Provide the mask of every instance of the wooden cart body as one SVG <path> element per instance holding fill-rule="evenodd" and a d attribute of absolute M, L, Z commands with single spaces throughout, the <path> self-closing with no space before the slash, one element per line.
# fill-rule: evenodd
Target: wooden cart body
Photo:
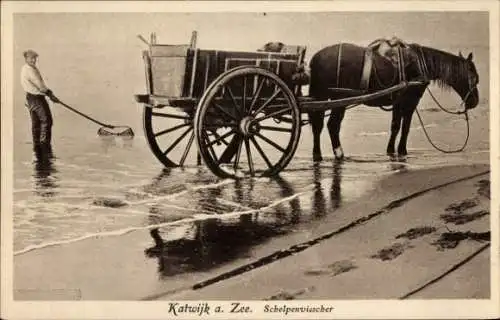
<path fill-rule="evenodd" d="M 180 108 L 185 108 L 188 112 L 194 108 L 210 84 L 221 74 L 233 68 L 244 66 L 253 66 L 266 69 L 276 74 L 297 94 L 301 86 L 293 84 L 292 77 L 298 67 L 303 64 L 306 48 L 305 46 L 287 46 L 279 53 L 208 50 L 198 49 L 192 45 L 173 45 L 151 44 L 148 51 L 143 51 L 143 58 L 145 67 L 147 90 L 147 96 L 142 96 L 143 101 L 153 107 L 160 107 L 168 106 Z M 250 91 L 254 90 L 254 84 L 251 84 Z"/>

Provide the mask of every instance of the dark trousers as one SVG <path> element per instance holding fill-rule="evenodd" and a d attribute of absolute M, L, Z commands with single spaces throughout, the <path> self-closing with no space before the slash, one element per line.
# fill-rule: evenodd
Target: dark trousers
<path fill-rule="evenodd" d="M 29 110 L 31 118 L 32 127 L 33 145 L 36 152 L 40 149 L 51 149 L 51 141 L 53 118 L 48 104 L 44 95 L 35 95 L 27 93 L 26 97 L 27 101 L 27 106 Z"/>

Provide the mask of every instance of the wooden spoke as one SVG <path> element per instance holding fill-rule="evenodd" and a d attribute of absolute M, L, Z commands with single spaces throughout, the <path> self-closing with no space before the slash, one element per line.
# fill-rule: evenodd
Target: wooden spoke
<path fill-rule="evenodd" d="M 177 115 L 161 113 L 156 112 L 152 112 L 151 114 L 152 116 L 168 118 L 178 119 L 191 120 L 192 120 L 192 118 L 187 116 Z"/>
<path fill-rule="evenodd" d="M 219 140 L 215 143 L 221 142 L 226 145 L 228 145 L 227 141 L 224 138 L 220 139 L 220 135 L 216 132 L 216 128 L 215 130 L 210 130 L 211 135 L 212 135 L 217 139 Z"/>
<path fill-rule="evenodd" d="M 265 130 L 281 132 L 289 132 L 289 133 L 293 131 L 292 128 L 285 128 L 269 126 L 260 126 L 260 129 Z"/>
<path fill-rule="evenodd" d="M 190 136 L 184 131 L 189 129 L 193 130 L 193 114 L 170 113 L 169 108 L 160 110 L 149 108 L 144 108 L 143 115 L 143 126 L 147 142 L 151 150 L 157 159 L 166 167 L 174 167 L 183 166 L 190 162 L 189 158 L 190 150 L 192 146 L 192 142 L 197 137 L 193 131 Z M 184 138 L 187 143 L 180 143 Z M 170 152 L 175 148 L 177 152 Z M 184 135 L 178 138 L 180 134 Z"/>
<path fill-rule="evenodd" d="M 183 166 L 188 154 L 194 140 L 194 131 L 193 131 L 190 136 L 188 143 L 180 160 L 179 165 L 182 166 Z"/>
<path fill-rule="evenodd" d="M 244 176 L 272 176 L 277 174 L 286 167 L 291 160 L 299 141 L 301 128 L 300 123 L 300 111 L 296 97 L 284 81 L 276 74 L 268 70 L 255 66 L 240 66 L 226 71 L 216 78 L 204 93 L 196 109 L 196 114 L 194 118 L 195 136 L 199 148 L 198 150 L 208 168 L 216 175 L 222 178 L 233 178 L 238 179 Z M 272 134 L 279 136 L 279 140 L 274 141 Z M 276 123 L 264 120 L 274 118 Z M 281 123 L 286 117 L 288 121 Z M 227 142 L 227 145 L 220 145 Z"/>
<path fill-rule="evenodd" d="M 226 85 L 224 88 L 226 89 L 226 92 L 228 92 L 233 103 L 235 107 L 235 109 L 241 117 L 241 111 L 234 95 L 230 87 Z"/>
<path fill-rule="evenodd" d="M 226 147 L 219 159 L 221 163 L 230 163 L 236 154 L 240 138 L 242 137 L 235 131 L 235 133 L 232 137 L 229 143 Z"/>
<path fill-rule="evenodd" d="M 269 118 L 276 117 L 283 114 L 288 113 L 291 109 L 291 107 L 290 107 L 280 110 L 274 112 L 258 118 L 255 118 L 255 121 L 259 122 L 265 120 Z"/>
<path fill-rule="evenodd" d="M 234 123 L 225 122 L 221 122 L 213 125 L 207 125 L 203 127 L 206 128 L 208 130 L 221 129 L 219 128 L 224 127 L 233 128 L 233 129 L 238 127 L 238 125 Z"/>
<path fill-rule="evenodd" d="M 233 167 L 235 172 L 237 171 L 238 166 L 241 154 L 242 144 L 242 140 L 241 138 L 238 142 L 238 146 L 234 163 Z"/>
<path fill-rule="evenodd" d="M 271 102 L 275 100 L 282 91 L 281 89 L 277 90 L 276 90 L 271 97 L 268 98 L 253 114 L 254 117 L 265 109 Z"/>
<path fill-rule="evenodd" d="M 154 134 L 154 137 L 157 137 L 171 132 L 181 128 L 183 127 L 190 126 L 190 124 L 186 123 L 182 124 L 181 124 L 168 129 L 166 129 L 157 133 Z"/>
<path fill-rule="evenodd" d="M 284 153 L 287 151 L 282 147 L 277 144 L 271 140 L 259 133 L 256 133 L 256 137 L 257 136 L 272 146 Z"/>
<path fill-rule="evenodd" d="M 293 123 L 293 118 L 286 116 L 281 116 L 279 117 L 275 117 L 273 120 L 277 123 L 283 122 L 286 123 Z"/>
<path fill-rule="evenodd" d="M 235 116 L 226 111 L 223 107 L 214 102 L 213 101 L 213 106 L 214 106 L 220 111 L 232 119 L 236 121 L 238 120 Z"/>
<path fill-rule="evenodd" d="M 247 76 L 244 76 L 243 79 L 243 87 L 242 102 L 242 106 L 243 114 L 246 114 L 246 100 L 247 82 Z"/>
<path fill-rule="evenodd" d="M 245 146 L 247 154 L 247 159 L 251 176 L 255 176 L 254 166 L 253 163 L 253 158 L 252 160 L 250 145 L 248 137 L 246 140 L 245 138 Z"/>
<path fill-rule="evenodd" d="M 255 147 L 259 153 L 266 163 L 268 167 L 268 168 L 272 168 L 272 165 L 270 161 L 263 151 L 262 149 L 256 140 L 252 135 L 250 138 Z"/>
<path fill-rule="evenodd" d="M 171 150 L 175 148 L 179 143 L 192 129 L 192 127 L 189 127 L 182 135 L 177 138 L 174 142 L 163 154 L 166 156 Z"/>
<path fill-rule="evenodd" d="M 252 98 L 252 100 L 250 106 L 248 110 L 248 114 L 252 114 L 252 111 L 260 95 L 260 93 L 263 87 L 265 80 L 266 79 L 262 78 L 259 84 L 255 93 Z"/>
<path fill-rule="evenodd" d="M 203 131 L 203 137 L 206 142 L 206 146 L 208 146 L 209 152 L 210 152 L 213 159 L 217 165 L 219 165 L 219 161 L 216 155 L 215 150 L 214 150 L 210 140 L 206 132 L 207 131 Z"/>
<path fill-rule="evenodd" d="M 236 131 L 232 130 L 226 133 L 221 136 L 216 133 L 217 132 L 211 132 L 216 134 L 213 135 L 217 137 L 216 138 L 215 140 L 210 142 L 209 144 L 210 146 L 219 142 L 220 141 L 221 141 L 226 145 L 228 145 L 228 143 L 223 139 L 233 134 L 235 134 L 235 132 Z"/>

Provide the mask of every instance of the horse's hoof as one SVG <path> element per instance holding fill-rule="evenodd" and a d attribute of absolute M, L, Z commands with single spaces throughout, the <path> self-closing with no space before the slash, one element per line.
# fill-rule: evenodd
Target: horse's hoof
<path fill-rule="evenodd" d="M 387 152 L 387 156 L 389 157 L 390 161 L 397 161 L 398 159 L 398 154 L 394 152 Z"/>
<path fill-rule="evenodd" d="M 342 154 L 338 156 L 336 154 L 335 159 L 335 160 L 339 162 L 344 160 L 345 158 L 344 154 Z"/>
<path fill-rule="evenodd" d="M 334 149 L 334 154 L 336 159 L 338 160 L 342 160 L 344 157 L 344 153 L 342 147 L 338 147 Z"/>
<path fill-rule="evenodd" d="M 398 159 L 398 155 L 395 153 L 388 153 L 387 156 L 389 157 L 390 161 L 397 161 Z"/>
<path fill-rule="evenodd" d="M 323 159 L 321 155 L 313 155 L 313 161 L 316 162 L 321 162 Z"/>

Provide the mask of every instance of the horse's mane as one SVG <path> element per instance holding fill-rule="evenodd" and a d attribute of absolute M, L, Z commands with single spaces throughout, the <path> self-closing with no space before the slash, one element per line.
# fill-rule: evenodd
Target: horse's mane
<path fill-rule="evenodd" d="M 468 70 L 466 60 L 456 55 L 436 49 L 424 46 L 416 45 L 412 45 L 412 47 L 416 48 L 418 54 L 423 55 L 423 59 L 424 59 L 428 69 L 430 79 L 440 87 L 440 88 L 448 90 L 451 88 L 451 84 L 455 83 L 460 80 L 467 79 L 468 75 Z"/>

